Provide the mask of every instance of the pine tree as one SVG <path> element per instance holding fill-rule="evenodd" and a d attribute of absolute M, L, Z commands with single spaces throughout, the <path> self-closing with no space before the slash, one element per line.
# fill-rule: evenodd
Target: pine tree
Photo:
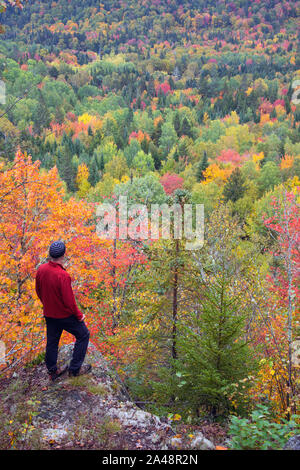
<path fill-rule="evenodd" d="M 155 89 L 154 80 L 151 76 L 150 79 L 148 83 L 148 93 L 150 97 L 154 97 L 155 95 Z"/>
<path fill-rule="evenodd" d="M 161 136 L 162 132 L 162 120 L 159 120 L 156 127 L 155 127 L 153 132 L 152 135 L 152 139 L 155 145 L 158 147 L 159 143 L 159 140 Z"/>
<path fill-rule="evenodd" d="M 227 410 L 230 405 L 225 390 L 230 391 L 230 386 L 247 375 L 247 360 L 249 353 L 245 342 L 239 338 L 245 322 L 245 316 L 239 314 L 239 302 L 230 295 L 228 282 L 224 274 L 212 284 L 206 287 L 206 292 L 202 304 L 202 311 L 201 316 L 191 315 L 193 322 L 193 329 L 186 327 L 181 329 L 181 336 L 180 352 L 185 360 L 185 366 L 179 368 L 187 379 L 193 391 L 189 399 L 195 410 L 204 405 L 209 408 L 214 416 L 218 410 Z"/>
<path fill-rule="evenodd" d="M 102 173 L 104 169 L 105 164 L 104 166 L 104 158 L 103 154 L 101 154 L 100 159 L 99 168 Z"/>
<path fill-rule="evenodd" d="M 191 137 L 191 126 L 189 122 L 185 116 L 182 122 L 181 129 L 181 135 L 185 135 Z"/>
<path fill-rule="evenodd" d="M 155 169 L 157 170 L 161 167 L 162 155 L 158 147 L 151 141 L 149 143 L 149 148 L 148 152 L 151 154 L 154 161 Z"/>
<path fill-rule="evenodd" d="M 236 392 L 235 403 L 242 408 L 247 405 L 247 387 L 245 379 L 255 366 L 252 358 L 252 354 L 244 338 L 245 326 L 250 307 L 245 298 L 245 292 L 251 279 L 250 270 L 246 269 L 251 261 L 238 258 L 236 249 L 240 242 L 241 230 L 236 219 L 230 216 L 229 208 L 225 206 L 220 206 L 212 213 L 209 224 L 205 226 L 205 246 L 194 255 L 195 264 L 191 270 L 187 285 L 194 307 L 194 311 L 184 318 L 178 328 L 178 354 L 177 369 L 183 382 L 178 390 L 178 398 L 187 404 L 188 409 L 192 409 L 198 414 L 201 408 L 208 409 L 214 417 L 217 413 L 228 413 L 232 405 L 229 398 L 232 392 Z"/>
<path fill-rule="evenodd" d="M 175 365 L 178 358 L 178 327 L 183 308 L 183 277 L 190 272 L 189 266 L 191 259 L 190 252 L 184 248 L 186 240 L 183 233 L 182 239 L 177 231 L 179 226 L 178 222 L 175 218 L 175 214 L 171 212 L 170 223 L 171 238 L 158 241 L 145 247 L 149 262 L 150 272 L 141 273 L 141 281 L 149 292 L 149 297 L 137 298 L 138 302 L 142 301 L 144 318 L 143 323 L 144 327 L 139 336 L 140 347 L 144 352 L 143 366 L 139 371 L 141 387 L 139 391 L 151 398 L 153 392 L 158 402 L 165 403 L 169 400 L 173 405 L 175 400 L 175 390 L 171 384 L 176 380 L 176 369 Z M 167 202 L 170 207 L 174 205 L 180 206 L 182 217 L 184 213 L 184 205 L 190 201 L 190 195 L 187 190 L 177 189 Z M 154 354 L 159 354 L 160 365 L 159 369 L 148 351 L 153 348 Z M 149 361 L 149 367 L 145 367 L 145 361 Z M 155 302 L 151 297 L 155 294 Z M 154 379 L 149 381 L 149 375 Z M 136 321 L 141 322 L 140 317 Z"/>
<path fill-rule="evenodd" d="M 35 112 L 34 121 L 34 131 L 39 135 L 44 130 L 49 127 L 51 119 L 49 110 L 45 102 L 45 100 L 41 90 L 38 89 L 38 105 Z"/>
<path fill-rule="evenodd" d="M 170 76 L 169 81 L 170 88 L 173 90 L 175 88 L 175 84 L 173 79 L 172 76 Z"/>
<path fill-rule="evenodd" d="M 91 185 L 94 186 L 98 183 L 100 179 L 98 166 L 97 163 L 95 156 L 93 156 L 89 167 L 89 176 L 88 180 Z"/>
<path fill-rule="evenodd" d="M 76 178 L 78 167 L 68 148 L 66 147 L 61 147 L 61 149 L 57 163 L 57 165 L 60 177 L 67 183 L 67 187 L 69 191 L 73 192 L 77 190 Z"/>
<path fill-rule="evenodd" d="M 180 119 L 178 111 L 175 114 L 173 124 L 176 132 L 179 138 L 180 135 L 180 131 L 181 127 Z"/>
<path fill-rule="evenodd" d="M 197 180 L 200 181 L 204 180 L 204 174 L 203 176 L 204 171 L 208 168 L 209 165 L 208 160 L 207 153 L 208 152 L 204 151 L 202 159 L 198 165 L 197 167 L 196 176 Z"/>
<path fill-rule="evenodd" d="M 228 179 L 224 187 L 223 193 L 225 200 L 226 201 L 230 201 L 235 202 L 243 196 L 246 190 L 245 178 L 244 177 L 240 169 L 236 168 L 232 173 Z"/>

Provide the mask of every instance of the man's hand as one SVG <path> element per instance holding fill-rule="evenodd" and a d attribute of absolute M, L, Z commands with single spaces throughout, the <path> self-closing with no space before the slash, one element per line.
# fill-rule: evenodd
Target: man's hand
<path fill-rule="evenodd" d="M 83 322 L 85 318 L 85 315 L 83 315 L 82 319 L 78 321 Z"/>

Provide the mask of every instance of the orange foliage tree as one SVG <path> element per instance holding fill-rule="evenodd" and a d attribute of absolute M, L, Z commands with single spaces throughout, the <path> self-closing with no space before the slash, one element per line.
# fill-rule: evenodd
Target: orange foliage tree
<path fill-rule="evenodd" d="M 0 324 L 0 340 L 4 342 L 6 349 L 6 364 L 4 368 L 8 370 L 29 360 L 44 348 L 44 325 L 41 305 L 35 293 L 34 280 L 38 265 L 47 261 L 49 243 L 57 239 L 62 239 L 66 244 L 68 261 L 66 267 L 72 278 L 76 298 L 80 308 L 89 313 L 87 317 L 87 322 L 94 337 L 94 341 L 102 351 L 106 350 L 99 340 L 98 333 L 101 328 L 109 335 L 115 322 L 111 306 L 110 298 L 120 290 L 120 295 L 125 295 L 128 272 L 135 261 L 133 248 L 127 244 L 117 250 L 113 242 L 100 239 L 96 232 L 95 223 L 95 205 L 72 197 L 66 202 L 64 186 L 60 179 L 56 167 L 49 171 L 40 171 L 38 162 L 32 162 L 31 157 L 18 152 L 11 168 L 5 168 L 3 163 L 0 169 L 0 307 L 1 311 Z"/>
<path fill-rule="evenodd" d="M 72 198 L 68 202 L 64 201 L 64 190 L 55 167 L 48 173 L 39 171 L 39 162 L 32 163 L 31 157 L 18 152 L 12 168 L 6 169 L 2 166 L 0 176 L 0 198 L 1 208 L 0 231 L 0 304 L 1 308 L 0 329 L 0 339 L 5 343 L 7 367 L 11 367 L 17 363 L 27 360 L 41 348 L 44 340 L 41 306 L 34 292 L 34 279 L 37 266 L 47 260 L 47 252 L 49 244 L 56 239 L 63 239 L 66 243 L 71 261 L 68 268 L 73 278 L 73 284 L 80 303 L 87 305 L 86 291 L 91 283 L 100 282 L 97 270 L 87 271 L 86 266 L 88 262 L 92 263 L 93 251 L 101 249 L 100 243 L 90 222 L 94 208 Z"/>

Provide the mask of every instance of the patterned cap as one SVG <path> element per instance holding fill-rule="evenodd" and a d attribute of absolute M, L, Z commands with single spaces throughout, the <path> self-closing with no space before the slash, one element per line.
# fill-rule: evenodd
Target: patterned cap
<path fill-rule="evenodd" d="M 65 244 L 61 241 L 56 241 L 51 244 L 49 251 L 49 255 L 53 258 L 58 258 L 62 257 L 65 253 L 66 249 Z"/>

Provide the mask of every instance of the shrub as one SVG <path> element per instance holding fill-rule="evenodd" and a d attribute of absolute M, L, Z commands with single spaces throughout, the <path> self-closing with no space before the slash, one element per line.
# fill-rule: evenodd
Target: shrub
<path fill-rule="evenodd" d="M 296 434 L 297 434 L 297 425 L 295 420 L 297 415 L 294 415 L 290 421 L 284 420 L 280 423 L 273 422 L 268 407 L 263 405 L 258 405 L 256 409 L 251 414 L 250 419 L 243 419 L 235 416 L 231 416 L 230 419 L 229 433 L 231 437 L 229 448 L 233 450 L 278 450 L 282 449 L 288 438 Z"/>

